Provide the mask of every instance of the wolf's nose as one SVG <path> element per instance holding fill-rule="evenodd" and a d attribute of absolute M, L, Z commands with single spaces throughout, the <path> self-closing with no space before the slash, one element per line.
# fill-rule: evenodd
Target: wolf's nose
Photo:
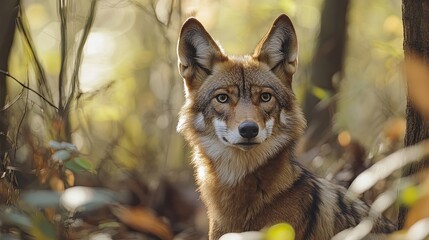
<path fill-rule="evenodd" d="M 253 138 L 257 136 L 259 131 L 258 125 L 255 122 L 251 121 L 245 121 L 241 123 L 238 128 L 239 132 L 239 133 L 242 137 L 250 139 L 251 138 Z"/>

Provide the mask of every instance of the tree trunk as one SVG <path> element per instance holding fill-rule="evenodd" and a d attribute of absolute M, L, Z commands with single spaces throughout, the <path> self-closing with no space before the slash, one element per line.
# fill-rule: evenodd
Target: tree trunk
<path fill-rule="evenodd" d="M 322 99 L 316 93 L 317 91 L 327 93 L 332 97 L 337 91 L 338 84 L 333 81 L 334 77 L 339 80 L 343 70 L 344 52 L 346 40 L 347 16 L 349 0 L 326 0 L 321 17 L 321 27 L 316 50 L 313 59 L 312 70 L 309 87 L 307 89 L 303 107 L 306 118 L 308 122 L 308 130 L 306 135 L 304 148 L 307 150 L 313 147 L 328 136 L 332 130 L 332 118 L 335 111 L 336 102 L 334 98 Z M 320 104 L 322 100 L 326 100 L 324 104 Z"/>
<path fill-rule="evenodd" d="M 407 98 L 406 118 L 407 122 L 405 141 L 405 146 L 413 145 L 421 141 L 429 138 L 429 1 L 425 0 L 403 0 L 402 11 L 403 17 L 404 41 L 405 65 L 408 91 Z M 429 166 L 429 161 L 425 160 L 411 165 L 403 170 L 403 176 L 408 176 L 416 173 Z M 408 209 L 401 205 L 398 220 L 398 229 L 403 227 L 405 219 Z"/>
<path fill-rule="evenodd" d="M 15 23 L 18 12 L 19 0 L 2 0 L 0 3 L 0 70 L 7 71 L 8 69 L 8 63 L 9 55 L 12 45 L 14 36 L 15 28 Z M 5 158 L 6 160 L 6 154 L 10 146 L 7 139 L 8 125 L 8 121 L 6 111 L 3 111 L 6 105 L 7 90 L 6 75 L 1 73 L 0 74 L 0 176 L 5 169 L 6 165 Z"/>

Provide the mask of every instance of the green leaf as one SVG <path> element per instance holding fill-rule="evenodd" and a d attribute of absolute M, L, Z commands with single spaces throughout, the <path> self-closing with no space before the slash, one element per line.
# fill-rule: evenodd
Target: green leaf
<path fill-rule="evenodd" d="M 75 158 L 71 160 L 66 162 L 64 165 L 67 169 L 71 170 L 74 172 L 80 172 L 85 171 L 95 173 L 95 170 L 91 162 L 85 159 L 79 158 Z"/>
<path fill-rule="evenodd" d="M 323 100 L 329 98 L 331 95 L 332 94 L 328 91 L 322 88 L 315 86 L 313 86 L 311 90 L 313 95 L 319 99 L 319 100 Z"/>
<path fill-rule="evenodd" d="M 32 216 L 32 220 L 33 224 L 30 230 L 31 235 L 37 240 L 55 240 L 56 238 L 56 231 L 54 225 L 47 219 L 42 215 L 44 214 L 35 214 Z"/>
<path fill-rule="evenodd" d="M 106 228 L 120 228 L 121 226 L 121 224 L 117 222 L 103 222 L 99 224 L 98 227 L 99 228 L 101 229 Z"/>

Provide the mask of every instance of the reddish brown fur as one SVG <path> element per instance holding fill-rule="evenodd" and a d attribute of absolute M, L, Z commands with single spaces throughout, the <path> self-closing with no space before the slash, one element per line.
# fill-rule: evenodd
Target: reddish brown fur
<path fill-rule="evenodd" d="M 185 81 L 186 101 L 181 111 L 178 129 L 185 137 L 194 150 L 193 164 L 195 169 L 197 182 L 202 199 L 207 207 L 210 224 L 210 240 L 217 239 L 225 233 L 257 230 L 281 222 L 289 222 L 296 230 L 296 239 L 329 239 L 335 234 L 356 224 L 367 215 L 369 207 L 360 200 L 353 200 L 345 194 L 346 189 L 315 177 L 294 161 L 295 155 L 294 148 L 305 127 L 305 121 L 299 108 L 291 87 L 292 78 L 297 66 L 297 41 L 292 24 L 286 15 L 282 15 L 274 23 L 272 28 L 257 47 L 253 56 L 234 58 L 225 55 L 198 21 L 191 18 L 183 25 L 178 45 L 179 70 Z M 247 120 L 256 122 L 263 137 L 250 147 L 240 145 L 243 139 L 235 133 L 240 124 Z M 374 232 L 388 232 L 393 230 L 393 225 L 381 218 L 375 222 Z M 261 101 L 263 92 L 273 95 L 269 101 Z M 228 102 L 220 102 L 217 98 L 221 94 L 226 94 Z"/>

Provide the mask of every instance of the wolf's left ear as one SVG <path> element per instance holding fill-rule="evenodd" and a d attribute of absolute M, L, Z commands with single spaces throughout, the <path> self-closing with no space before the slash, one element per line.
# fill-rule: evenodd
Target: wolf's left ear
<path fill-rule="evenodd" d="M 253 55 L 253 58 L 268 65 L 273 72 L 282 80 L 285 80 L 288 85 L 291 85 L 292 75 L 296 72 L 298 63 L 297 57 L 298 55 L 298 46 L 296 34 L 292 23 L 288 16 L 282 13 L 274 22 L 270 30 L 263 38 L 257 46 Z"/>
<path fill-rule="evenodd" d="M 191 91 L 198 88 L 202 83 L 212 72 L 214 65 L 219 62 L 226 60 L 227 58 L 219 47 L 208 33 L 200 22 L 194 18 L 190 18 L 183 23 L 177 47 L 179 71 L 182 77 L 184 78 L 187 89 Z"/>

